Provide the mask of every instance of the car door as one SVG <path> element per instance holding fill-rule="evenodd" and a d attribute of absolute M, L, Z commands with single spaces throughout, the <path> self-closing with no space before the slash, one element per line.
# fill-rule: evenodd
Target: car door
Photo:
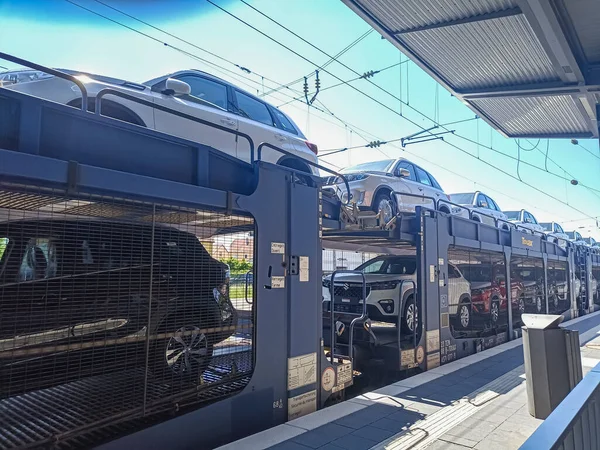
<path fill-rule="evenodd" d="M 422 203 L 425 205 L 436 209 L 437 201 L 439 196 L 437 194 L 437 189 L 434 188 L 433 183 L 427 172 L 423 169 L 418 166 L 415 166 L 415 170 L 417 177 L 417 181 L 419 182 L 418 189 L 423 197 Z"/>
<path fill-rule="evenodd" d="M 408 161 L 400 160 L 397 164 L 393 172 L 394 176 L 390 181 L 391 185 L 390 186 L 396 193 L 396 198 L 398 205 L 399 212 L 414 212 L 416 206 L 422 205 L 421 191 L 419 190 L 420 184 L 418 183 L 414 165 Z M 406 169 L 409 173 L 409 177 L 401 177 L 400 174 L 401 169 Z"/>
<path fill-rule="evenodd" d="M 481 222 L 490 225 L 495 226 L 495 217 L 490 208 L 489 204 L 489 200 L 487 196 L 479 191 L 475 199 L 475 211 L 481 214 Z"/>
<path fill-rule="evenodd" d="M 175 96 L 159 94 L 155 98 L 155 103 L 170 109 L 184 113 L 218 126 L 222 129 L 192 121 L 167 112 L 155 109 L 155 126 L 157 130 L 209 146 L 233 156 L 237 156 L 236 145 L 236 134 L 226 130 L 237 131 L 238 127 L 238 117 L 227 111 L 230 100 L 228 96 L 228 88 L 226 84 L 194 74 L 187 74 L 174 77 L 187 83 L 191 86 L 191 94 L 186 96 Z"/>
<path fill-rule="evenodd" d="M 270 110 L 266 104 L 234 88 L 234 109 L 238 115 L 239 131 L 252 137 L 255 146 L 254 153 L 254 160 L 258 159 L 258 148 L 261 143 L 266 143 L 291 153 L 296 153 L 296 148 L 293 139 L 284 131 L 276 127 L 276 122 Z M 282 158 L 287 155 L 271 148 L 265 147 L 261 153 L 261 160 L 273 163 L 277 163 Z M 237 153 L 239 158 L 249 163 L 252 157 L 249 144 L 246 140 L 239 138 L 237 144 Z"/>

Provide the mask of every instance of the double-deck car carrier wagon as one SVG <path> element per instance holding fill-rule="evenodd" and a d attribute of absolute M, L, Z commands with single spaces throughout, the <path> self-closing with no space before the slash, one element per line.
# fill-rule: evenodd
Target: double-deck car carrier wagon
<path fill-rule="evenodd" d="M 354 374 L 376 359 L 398 371 L 425 370 L 511 339 L 519 329 L 520 314 L 530 308 L 572 317 L 593 309 L 592 296 L 574 286 L 584 280 L 590 294 L 600 266 L 600 256 L 590 250 L 576 260 L 574 246 L 562 246 L 516 230 L 503 230 L 423 207 L 412 216 L 396 216 L 391 223 L 359 219 L 335 198 L 321 195 L 317 177 L 259 161 L 262 145 L 233 130 L 256 151 L 251 165 L 215 149 L 86 111 L 85 88 L 82 93 L 82 110 L 0 88 L 0 447 L 210 448 L 314 411 L 339 397 L 353 382 Z M 320 266 L 323 247 L 403 256 L 413 261 L 414 277 L 395 284 L 399 297 L 392 322 L 380 322 L 369 301 L 375 287 L 365 272 L 332 273 L 328 286 Z M 407 305 L 412 305 L 412 333 L 400 326 L 407 317 Z M 81 87 L 74 77 L 29 63 Z M 338 283 L 344 276 L 364 277 L 364 281 Z M 472 321 L 460 320 L 467 306 Z M 332 294 L 325 302 L 324 288 Z"/>

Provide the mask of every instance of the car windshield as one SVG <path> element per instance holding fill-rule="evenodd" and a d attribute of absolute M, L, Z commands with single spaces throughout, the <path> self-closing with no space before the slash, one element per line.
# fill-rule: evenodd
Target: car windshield
<path fill-rule="evenodd" d="M 385 258 L 377 258 L 369 261 L 359 266 L 356 270 L 372 274 L 392 274 L 397 275 L 410 274 L 414 274 L 416 270 L 416 259 L 408 257 L 387 257 Z"/>
<path fill-rule="evenodd" d="M 504 211 L 504 214 L 507 216 L 508 220 L 519 220 L 520 218 L 520 211 Z"/>
<path fill-rule="evenodd" d="M 340 173 L 347 173 L 368 171 L 387 172 L 392 164 L 393 164 L 394 160 L 382 160 L 378 161 L 360 164 L 343 169 Z"/>
<path fill-rule="evenodd" d="M 551 232 L 552 230 L 552 223 L 542 223 L 544 222 L 538 224 L 546 231 Z"/>
<path fill-rule="evenodd" d="M 473 205 L 474 193 L 459 193 L 457 194 L 451 194 L 450 196 L 450 200 L 454 203 L 461 205 Z"/>
<path fill-rule="evenodd" d="M 476 265 L 463 265 L 459 267 L 465 278 L 470 282 L 490 282 L 492 277 L 491 276 L 491 270 L 490 266 Z"/>
<path fill-rule="evenodd" d="M 570 240 L 571 239 L 576 239 L 577 237 L 575 232 L 573 231 L 569 232 L 566 232 L 566 233 Z"/>

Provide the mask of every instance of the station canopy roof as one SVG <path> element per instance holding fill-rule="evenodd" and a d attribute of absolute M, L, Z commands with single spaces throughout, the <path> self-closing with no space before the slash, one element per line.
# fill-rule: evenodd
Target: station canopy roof
<path fill-rule="evenodd" d="M 598 118 L 600 107 L 600 0 L 343 0 L 348 6 L 443 86 L 506 137 L 571 138 L 598 137 Z"/>

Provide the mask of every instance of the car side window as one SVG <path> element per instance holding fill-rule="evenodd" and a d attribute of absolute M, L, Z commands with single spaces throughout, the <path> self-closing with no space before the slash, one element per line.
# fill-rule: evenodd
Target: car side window
<path fill-rule="evenodd" d="M 497 210 L 495 211 L 500 211 L 499 207 L 497 205 L 491 197 L 486 196 L 486 198 L 488 202 L 490 209 Z"/>
<path fill-rule="evenodd" d="M 296 135 L 298 134 L 298 132 L 294 126 L 288 118 L 282 112 L 275 108 L 271 108 L 272 111 L 279 122 L 281 126 L 281 127 L 284 131 L 289 132 Z"/>
<path fill-rule="evenodd" d="M 432 183 L 430 179 L 428 174 L 422 169 L 418 167 L 415 167 L 419 183 L 429 186 L 432 186 Z"/>
<path fill-rule="evenodd" d="M 56 277 L 56 254 L 54 242 L 48 238 L 31 238 L 27 244 L 19 270 L 18 281 L 26 281 Z"/>
<path fill-rule="evenodd" d="M 264 124 L 271 126 L 275 126 L 271 115 L 268 108 L 265 104 L 246 95 L 238 91 L 235 91 L 238 112 L 243 116 Z"/>
<path fill-rule="evenodd" d="M 449 279 L 453 279 L 460 278 L 460 276 L 457 269 L 453 266 L 452 265 L 448 265 L 448 277 Z"/>
<path fill-rule="evenodd" d="M 400 169 L 405 169 L 409 171 L 410 175 L 408 179 L 412 181 L 417 181 L 416 175 L 415 173 L 414 166 L 406 161 L 403 161 L 398 164 L 397 169 L 396 168 L 398 175 Z"/>
<path fill-rule="evenodd" d="M 479 193 L 477 197 L 476 206 L 482 208 L 489 208 L 489 205 L 488 205 L 486 196 L 483 194 Z"/>
<path fill-rule="evenodd" d="M 554 224 L 555 230 L 555 232 L 560 233 L 564 233 L 564 230 L 562 228 L 559 224 Z"/>
<path fill-rule="evenodd" d="M 178 80 L 183 81 L 189 84 L 191 88 L 191 95 L 202 100 L 213 104 L 224 109 L 227 109 L 227 89 L 226 85 L 198 76 L 189 75 L 185 75 L 177 78 Z"/>
<path fill-rule="evenodd" d="M 441 187 L 441 186 L 434 177 L 430 174 L 428 174 L 431 181 L 432 181 L 433 185 L 436 189 L 443 190 Z"/>

